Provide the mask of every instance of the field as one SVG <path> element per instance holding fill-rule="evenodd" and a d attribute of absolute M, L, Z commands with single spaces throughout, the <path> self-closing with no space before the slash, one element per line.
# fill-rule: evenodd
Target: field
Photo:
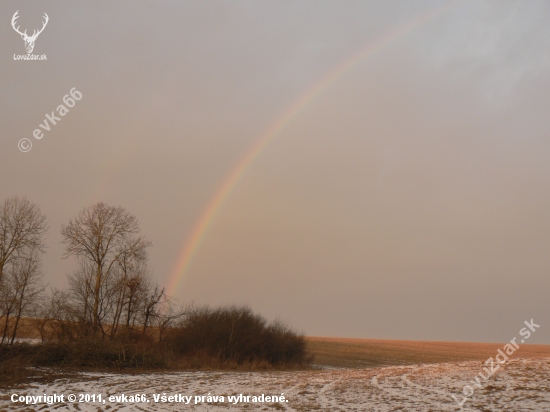
<path fill-rule="evenodd" d="M 357 368 L 452 362 L 456 362 L 472 360 L 483 360 L 496 355 L 498 349 L 503 347 L 502 343 L 436 342 L 357 339 L 341 338 L 331 338 L 307 337 L 309 351 L 315 354 L 316 363 L 328 366 L 346 368 Z M 515 352 L 514 357 L 529 358 L 541 358 L 550 357 L 550 345 L 523 345 Z"/>
<path fill-rule="evenodd" d="M 214 371 L 129 374 L 86 372 L 70 375 L 49 383 L 37 383 L 0 392 L 0 410 L 46 410 L 48 405 L 40 404 L 26 407 L 21 403 L 12 403 L 9 397 L 15 393 L 21 395 L 101 393 L 106 403 L 61 403 L 50 406 L 59 410 L 178 410 L 182 409 L 208 411 L 226 410 L 303 411 L 455 411 L 462 410 L 451 395 L 461 401 L 465 398 L 462 392 L 465 385 L 473 385 L 471 380 L 483 370 L 483 362 L 504 345 L 497 344 L 393 341 L 320 338 L 308 338 L 309 349 L 316 354 L 315 369 L 303 371 L 267 372 L 224 372 Z M 550 346 L 524 345 L 486 381 L 481 380 L 480 385 L 464 403 L 462 411 L 550 411 Z M 284 393 L 284 400 L 277 398 L 277 402 L 252 402 L 253 398 L 234 399 L 230 403 L 228 397 L 241 394 L 251 396 L 267 395 L 280 397 Z M 163 402 L 159 396 L 179 395 L 189 397 Z M 137 394 L 147 395 L 138 403 L 127 398 Z M 189 405 L 180 404 L 181 399 L 189 399 Z M 208 399 L 208 394 L 219 399 Z"/>

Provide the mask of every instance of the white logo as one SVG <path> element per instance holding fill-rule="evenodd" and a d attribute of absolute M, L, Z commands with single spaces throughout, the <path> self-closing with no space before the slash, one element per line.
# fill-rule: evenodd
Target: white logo
<path fill-rule="evenodd" d="M 25 138 L 22 138 L 18 143 L 19 150 L 25 153 L 26 152 L 30 151 L 32 148 L 32 143 L 29 139 Z"/>
<path fill-rule="evenodd" d="M 28 36 L 25 29 L 24 33 L 19 30 L 19 26 L 16 27 L 16 21 L 18 17 L 18 12 L 17 10 L 13 16 L 11 23 L 13 28 L 16 32 L 20 34 L 22 38 L 25 42 L 25 47 L 28 54 L 32 53 L 34 48 L 35 42 L 40 33 L 44 30 L 49 20 L 48 14 L 44 13 L 45 22 L 44 20 L 43 27 L 39 30 L 34 30 L 32 36 Z"/>

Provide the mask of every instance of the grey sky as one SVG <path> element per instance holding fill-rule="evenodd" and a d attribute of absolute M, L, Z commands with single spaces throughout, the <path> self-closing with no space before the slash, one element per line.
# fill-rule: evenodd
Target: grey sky
<path fill-rule="evenodd" d="M 453 3 L 449 11 L 401 37 L 359 63 L 330 86 L 273 139 L 230 194 L 202 242 L 175 297 L 181 302 L 249 304 L 267 317 L 279 317 L 310 335 L 432 340 L 503 341 L 516 336 L 526 318 L 542 325 L 529 342 L 550 343 L 549 293 L 550 289 L 550 115 L 550 2 L 466 1 Z M 250 147 L 295 102 L 332 70 L 376 41 L 446 1 L 263 1 L 217 2 L 203 1 L 113 2 L 3 1 L 0 5 L 0 116 L 0 199 L 20 194 L 39 204 L 51 225 L 44 265 L 46 282 L 61 288 L 76 262 L 61 259 L 60 227 L 84 207 L 99 201 L 124 206 L 140 220 L 143 233 L 152 241 L 151 266 L 159 283 L 166 284 L 193 226 L 226 177 Z M 34 54 L 47 54 L 47 61 L 13 61 L 13 54 L 25 54 L 24 43 L 9 23 L 18 9 L 21 28 L 39 28 L 44 11 L 51 20 L 37 39 Z M 32 132 L 75 86 L 84 96 L 41 141 L 33 138 Z M 25 136 L 34 143 L 31 152 L 21 154 L 16 143 Z"/>

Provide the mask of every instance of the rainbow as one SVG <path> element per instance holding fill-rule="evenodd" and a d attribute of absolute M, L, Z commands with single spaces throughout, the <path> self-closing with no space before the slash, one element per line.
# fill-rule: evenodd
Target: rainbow
<path fill-rule="evenodd" d="M 451 1 L 433 10 L 427 11 L 414 19 L 390 31 L 352 56 L 326 75 L 296 101 L 288 107 L 274 124 L 260 136 L 239 161 L 223 182 L 221 186 L 210 201 L 193 228 L 183 247 L 171 274 L 167 288 L 168 295 L 172 296 L 183 278 L 192 259 L 199 247 L 212 222 L 230 194 L 256 159 L 277 134 L 296 118 L 311 102 L 317 98 L 330 86 L 364 60 L 415 29 L 443 14 L 459 3 L 455 1 Z"/>

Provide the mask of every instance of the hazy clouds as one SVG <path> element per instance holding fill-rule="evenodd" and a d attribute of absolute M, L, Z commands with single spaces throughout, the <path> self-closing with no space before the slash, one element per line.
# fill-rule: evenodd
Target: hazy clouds
<path fill-rule="evenodd" d="M 549 137 L 550 49 L 549 2 L 454 2 L 448 11 L 384 47 L 339 78 L 273 139 L 236 186 L 210 227 L 176 295 L 181 302 L 246 303 L 269 317 L 278 316 L 309 334 L 381 338 L 496 341 L 510 340 L 528 318 L 542 326 L 529 341 L 550 343 L 548 295 L 550 288 L 550 141 Z M 60 226 L 84 207 L 98 201 L 124 206 L 140 220 L 143 233 L 152 240 L 151 265 L 160 283 L 167 283 L 184 243 L 208 202 L 251 145 L 300 97 L 353 54 L 445 2 L 436 1 L 232 2 L 4 2 L 0 5 L 1 81 L 0 198 L 22 194 L 40 205 L 50 221 L 44 276 L 52 286 L 63 286 L 75 262 L 61 260 Z M 9 24 L 17 9 L 22 27 L 38 27 L 45 11 L 51 20 L 36 42 L 34 54 L 48 54 L 45 62 L 13 61 L 13 54 L 24 54 L 24 43 Z M 84 98 L 39 142 L 31 134 L 73 86 L 82 92 Z M 23 136 L 33 140 L 33 150 L 24 154 L 16 148 Z"/>

